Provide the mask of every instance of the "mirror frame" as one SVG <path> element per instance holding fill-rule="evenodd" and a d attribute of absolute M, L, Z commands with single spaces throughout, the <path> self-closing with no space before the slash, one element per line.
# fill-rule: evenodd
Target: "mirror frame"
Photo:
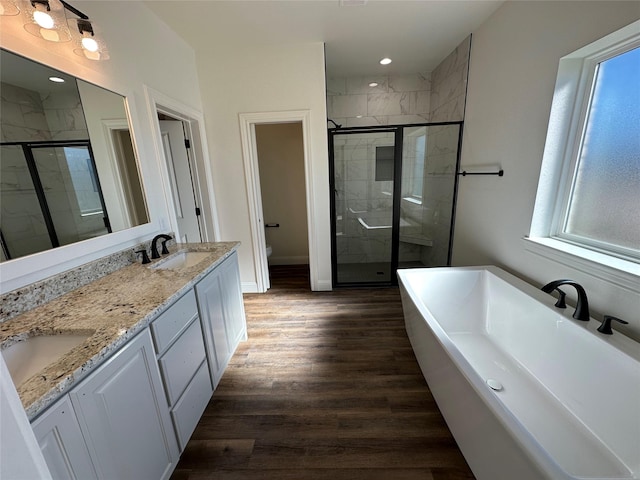
<path fill-rule="evenodd" d="M 134 91 L 119 81 L 114 72 L 109 69 L 108 65 L 98 64 L 95 70 L 79 63 L 73 56 L 62 56 L 42 47 L 38 42 L 30 43 L 25 42 L 21 32 L 7 31 L 3 31 L 1 48 L 30 60 L 46 65 L 79 79 L 115 93 L 123 97 L 133 145 L 137 157 L 142 185 L 145 196 L 150 222 L 145 224 L 117 232 L 0 263 L 0 294 L 6 293 L 105 256 L 134 246 L 148 239 L 156 233 L 166 227 L 166 220 L 161 223 L 162 213 L 158 208 L 162 194 L 160 185 L 155 192 L 152 188 L 154 176 L 153 168 L 157 166 L 157 159 L 144 162 L 145 158 L 154 159 L 153 152 L 144 151 L 144 142 L 139 141 L 139 135 L 145 131 L 142 120 L 145 109 L 137 107 L 138 97 Z"/>

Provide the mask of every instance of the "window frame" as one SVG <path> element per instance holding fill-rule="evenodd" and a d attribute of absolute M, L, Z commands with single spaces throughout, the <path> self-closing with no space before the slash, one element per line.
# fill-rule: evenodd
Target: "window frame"
<path fill-rule="evenodd" d="M 625 247 L 611 247 L 604 242 L 569 234 L 563 231 L 568 210 L 592 98 L 592 94 L 599 63 L 640 46 L 640 20 L 629 25 L 560 59 L 534 209 L 529 236 L 525 237 L 527 250 L 580 269 L 596 276 L 622 284 L 639 292 L 640 260 L 633 251 L 631 256 Z"/>

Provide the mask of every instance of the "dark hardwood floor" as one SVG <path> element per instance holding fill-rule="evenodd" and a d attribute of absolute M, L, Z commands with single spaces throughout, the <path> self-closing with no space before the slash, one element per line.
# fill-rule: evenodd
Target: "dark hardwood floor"
<path fill-rule="evenodd" d="M 458 480 L 474 478 L 442 418 L 423 378 L 405 332 L 398 288 L 362 289 L 345 289 L 332 292 L 311 292 L 306 267 L 271 267 L 272 287 L 267 294 L 244 295 L 249 339 L 238 348 L 186 449 L 171 480 L 229 479 L 287 480 L 291 479 L 372 480 Z"/>

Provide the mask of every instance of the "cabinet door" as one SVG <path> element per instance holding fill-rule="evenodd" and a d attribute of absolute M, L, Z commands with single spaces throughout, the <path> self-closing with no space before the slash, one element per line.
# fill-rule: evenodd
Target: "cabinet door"
<path fill-rule="evenodd" d="M 93 479 L 98 479 L 71 403 L 68 396 L 65 396 L 33 422 L 32 427 L 52 476 L 55 480 L 70 479 L 76 480 Z"/>
<path fill-rule="evenodd" d="M 220 284 L 220 278 L 217 267 L 197 284 L 195 288 L 203 329 L 212 382 L 215 389 L 228 362 L 230 355 L 224 318 L 224 312 L 222 300 L 222 292 Z"/>
<path fill-rule="evenodd" d="M 155 357 L 149 330 L 145 329 L 107 362 L 80 384 L 70 395 L 100 478 L 117 479 L 155 480 L 168 478 L 174 469 L 178 454 L 177 444 Z"/>
<path fill-rule="evenodd" d="M 241 340 L 246 339 L 246 322 L 242 296 L 237 254 L 234 252 L 220 267 L 220 279 L 223 296 L 223 304 L 225 321 L 228 338 L 229 349 L 232 355 Z"/>

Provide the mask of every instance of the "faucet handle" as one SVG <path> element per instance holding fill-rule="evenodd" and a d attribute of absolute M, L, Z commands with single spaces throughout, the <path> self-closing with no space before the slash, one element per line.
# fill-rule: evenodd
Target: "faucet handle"
<path fill-rule="evenodd" d="M 151 263 L 146 250 L 144 249 L 143 249 L 135 252 L 135 253 L 143 255 L 142 256 L 142 264 L 146 264 Z"/>
<path fill-rule="evenodd" d="M 619 318 L 608 315 L 603 316 L 603 321 L 601 325 L 597 330 L 601 333 L 608 335 L 611 335 L 613 332 L 611 326 L 611 321 L 616 321 L 622 324 L 628 324 L 628 322 Z"/>

